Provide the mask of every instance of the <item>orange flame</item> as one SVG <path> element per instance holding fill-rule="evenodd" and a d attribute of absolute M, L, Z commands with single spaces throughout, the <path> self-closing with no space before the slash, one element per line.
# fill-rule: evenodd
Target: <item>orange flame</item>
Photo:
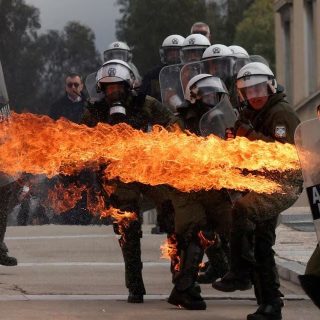
<path fill-rule="evenodd" d="M 161 253 L 161 258 L 164 259 L 171 260 L 171 263 L 174 268 L 175 272 L 180 270 L 180 258 L 178 254 L 177 241 L 175 235 L 171 235 L 162 243 L 160 247 Z"/>
<path fill-rule="evenodd" d="M 63 186 L 63 185 L 59 183 L 53 189 L 48 191 L 48 204 L 55 212 L 60 213 L 74 208 L 77 203 L 82 197 L 85 194 L 87 198 L 87 208 L 91 214 L 95 215 L 99 214 L 101 218 L 110 216 L 116 221 L 114 222 L 121 224 L 123 228 L 128 224 L 130 220 L 138 219 L 136 213 L 124 211 L 111 207 L 106 206 L 105 199 L 100 192 L 95 192 L 92 188 L 88 188 L 84 185 L 78 186 L 74 183 L 67 186 Z"/>
<path fill-rule="evenodd" d="M 64 119 L 54 121 L 48 117 L 29 114 L 13 114 L 12 120 L 5 133 L 0 129 L 0 141 L 5 141 L 0 147 L 0 170 L 9 174 L 15 174 L 19 172 L 28 172 L 34 174 L 45 174 L 50 177 L 59 173 L 72 174 L 87 166 L 97 166 L 101 163 L 109 163 L 104 173 L 107 179 L 118 178 L 124 182 L 131 182 L 135 181 L 151 185 L 168 184 L 182 191 L 194 191 L 226 188 L 240 190 L 253 190 L 257 192 L 271 192 L 280 191 L 278 184 L 262 176 L 258 176 L 251 173 L 244 175 L 243 170 L 264 172 L 276 170 L 281 172 L 299 169 L 299 163 L 294 146 L 286 144 L 257 141 L 252 142 L 244 138 L 239 138 L 229 141 L 225 141 L 213 136 L 206 138 L 199 137 L 181 132 L 170 132 L 157 126 L 150 134 L 135 130 L 126 124 L 121 124 L 114 126 L 100 123 L 94 128 L 75 124 Z M 7 135 L 8 139 L 1 135 Z"/>
<path fill-rule="evenodd" d="M 211 246 L 215 243 L 215 240 L 211 240 L 207 239 L 202 231 L 199 231 L 198 233 L 198 237 L 200 241 L 200 245 L 205 249 L 206 249 Z"/>
<path fill-rule="evenodd" d="M 56 212 L 64 212 L 73 208 L 74 208 L 77 203 L 82 197 L 82 193 L 86 187 L 84 186 L 78 186 L 74 183 L 70 184 L 69 186 L 65 187 L 60 183 L 56 184 L 53 189 L 49 189 L 48 194 L 48 203 L 51 208 Z"/>

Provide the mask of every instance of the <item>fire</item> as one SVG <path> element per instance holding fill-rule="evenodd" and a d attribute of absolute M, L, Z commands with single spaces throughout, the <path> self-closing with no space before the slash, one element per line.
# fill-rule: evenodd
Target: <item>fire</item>
<path fill-rule="evenodd" d="M 207 239 L 202 231 L 199 231 L 198 233 L 198 237 L 200 241 L 201 246 L 205 249 L 206 249 L 211 246 L 215 243 L 215 240 L 211 240 Z"/>
<path fill-rule="evenodd" d="M 267 171 L 275 171 L 282 172 L 299 169 L 299 163 L 294 146 L 288 144 L 274 143 L 266 143 L 262 141 L 251 142 L 244 138 L 238 138 L 227 142 L 214 136 L 203 138 L 177 131 L 171 132 L 157 126 L 150 134 L 135 130 L 126 124 L 112 126 L 100 123 L 94 128 L 75 124 L 64 119 L 54 121 L 48 117 L 29 114 L 13 114 L 11 122 L 4 133 L 0 130 L 0 141 L 4 141 L 0 146 L 0 171 L 13 175 L 20 172 L 27 172 L 33 174 L 46 174 L 49 178 L 60 173 L 70 175 L 81 170 L 86 167 L 98 168 L 100 164 L 107 164 L 104 174 L 107 180 L 117 178 L 127 183 L 136 181 L 145 184 L 154 185 L 167 184 L 184 192 L 224 188 L 240 190 L 253 190 L 257 192 L 271 192 L 280 191 L 280 185 L 262 175 Z M 252 173 L 259 171 L 259 175 Z"/>
<path fill-rule="evenodd" d="M 161 252 L 161 258 L 171 260 L 171 266 L 173 267 L 174 271 L 179 271 L 180 269 L 180 258 L 178 254 L 177 241 L 175 235 L 171 235 L 161 244 L 160 248 Z"/>
<path fill-rule="evenodd" d="M 82 198 L 82 194 L 86 187 L 84 186 L 78 186 L 74 183 L 73 183 L 66 187 L 59 183 L 54 186 L 54 189 L 49 189 L 48 194 L 48 204 L 54 211 L 59 213 L 67 211 L 75 207 L 78 201 Z"/>
<path fill-rule="evenodd" d="M 76 185 L 74 182 L 67 186 L 65 186 L 60 183 L 55 185 L 53 189 L 49 190 L 48 195 L 48 204 L 56 213 L 60 213 L 65 212 L 75 207 L 78 201 L 84 196 L 86 196 L 87 208 L 91 214 L 95 215 L 99 215 L 101 218 L 111 216 L 114 220 L 117 224 L 118 222 L 122 229 L 128 224 L 130 220 L 138 219 L 136 213 L 123 211 L 109 206 L 105 203 L 105 198 L 100 191 L 96 191 L 92 188 L 89 188 L 85 185 Z"/>

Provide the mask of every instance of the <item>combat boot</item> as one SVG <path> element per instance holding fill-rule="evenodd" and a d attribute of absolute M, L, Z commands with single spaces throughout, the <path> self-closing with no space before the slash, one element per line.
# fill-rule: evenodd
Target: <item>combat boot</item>
<path fill-rule="evenodd" d="M 282 315 L 281 310 L 284 305 L 284 304 L 281 298 L 276 298 L 276 299 L 272 301 L 269 303 L 261 304 L 255 313 L 247 315 L 247 320 L 280 320 L 282 319 Z"/>
<path fill-rule="evenodd" d="M 176 287 L 174 287 L 168 299 L 168 303 L 175 305 L 179 307 L 183 307 L 188 310 L 205 310 L 206 308 L 206 304 L 200 294 L 201 290 L 199 290 L 199 286 L 194 286 L 184 291 L 178 291 Z"/>
<path fill-rule="evenodd" d="M 15 257 L 7 256 L 9 255 L 5 252 L 6 253 L 1 253 L 0 256 L 0 265 L 9 266 L 16 266 L 18 263 L 16 258 Z"/>
<path fill-rule="evenodd" d="M 222 247 L 220 246 L 221 245 L 217 246 L 214 245 L 209 247 L 206 251 L 206 253 L 209 259 L 209 261 L 206 269 L 203 271 L 200 270 L 197 281 L 200 283 L 208 284 L 206 283 L 212 283 L 219 278 L 222 278 L 229 270 L 229 265 L 228 258 Z"/>
<path fill-rule="evenodd" d="M 132 292 L 129 291 L 129 293 L 127 301 L 129 303 L 143 303 L 144 301 L 144 294 L 136 294 Z"/>
<path fill-rule="evenodd" d="M 213 282 L 212 287 L 220 291 L 227 292 L 232 292 L 238 290 L 244 291 L 252 288 L 252 279 L 254 263 L 253 242 L 253 231 L 236 230 L 231 237 L 231 266 L 230 270 L 221 280 Z"/>
<path fill-rule="evenodd" d="M 219 281 L 217 281 L 213 282 L 212 286 L 217 290 L 225 292 L 233 292 L 237 290 L 243 291 L 248 290 L 252 288 L 252 282 L 250 277 L 250 273 L 234 273 L 230 271 Z"/>
<path fill-rule="evenodd" d="M 201 296 L 201 292 L 200 288 L 196 283 L 197 276 L 199 268 L 199 263 L 201 262 L 203 255 L 203 250 L 201 246 L 196 242 L 191 242 L 183 249 L 181 249 L 181 257 L 180 268 L 175 277 L 174 282 L 175 285 L 168 299 L 168 303 L 190 310 L 206 310 L 206 304 Z"/>

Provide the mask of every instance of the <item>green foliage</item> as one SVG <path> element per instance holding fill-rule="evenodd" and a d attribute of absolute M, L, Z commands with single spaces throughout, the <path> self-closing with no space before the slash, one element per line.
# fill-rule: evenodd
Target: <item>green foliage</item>
<path fill-rule="evenodd" d="M 35 91 L 39 84 L 39 75 L 41 68 L 41 59 L 39 59 L 39 52 L 35 44 L 37 40 L 37 31 L 40 27 L 39 18 L 39 10 L 31 6 L 26 5 L 23 0 L 1 0 L 0 5 L 0 57 L 4 71 L 8 92 L 11 101 L 11 105 L 18 106 L 20 110 L 33 103 L 30 93 Z"/>
<path fill-rule="evenodd" d="M 249 54 L 254 54 L 261 55 L 267 59 L 272 70 L 274 70 L 275 60 L 274 25 L 274 21 L 273 2 L 269 0 L 255 0 L 245 13 L 244 18 L 237 26 L 236 31 L 235 42 L 248 50 Z"/>
<path fill-rule="evenodd" d="M 0 58 L 4 71 L 11 107 L 17 111 L 29 111 L 41 113 L 46 113 L 49 107 L 64 90 L 64 76 L 70 72 L 77 72 L 85 76 L 90 73 L 97 70 L 101 63 L 100 56 L 95 48 L 94 41 L 95 37 L 91 29 L 76 22 L 69 22 L 61 32 L 53 30 L 39 36 L 38 32 L 41 26 L 39 20 L 39 10 L 32 6 L 27 5 L 24 0 L 0 0 Z"/>
<path fill-rule="evenodd" d="M 206 16 L 206 6 L 204 0 L 186 0 L 182 1 L 172 0 L 117 0 L 120 7 L 120 13 L 122 13 L 122 18 L 117 21 L 117 36 L 119 40 L 126 41 L 133 49 L 134 62 L 137 64 L 138 68 L 142 73 L 159 63 L 159 54 L 158 49 L 165 37 L 171 34 L 179 34 L 183 36 L 189 35 L 191 26 L 194 22 L 203 20 Z"/>
<path fill-rule="evenodd" d="M 194 22 L 199 21 L 207 22 L 210 27 L 212 36 L 212 43 L 222 43 L 228 45 L 233 44 L 235 29 L 236 25 L 242 18 L 243 13 L 254 0 L 245 0 L 241 1 L 233 0 L 217 0 L 213 1 L 193 0 L 117 0 L 122 16 L 117 22 L 117 36 L 119 40 L 126 41 L 133 49 L 134 60 L 139 69 L 142 73 L 159 63 L 159 56 L 158 49 L 165 37 L 171 34 L 179 34 L 185 37 L 189 35 L 191 26 Z"/>
<path fill-rule="evenodd" d="M 101 63 L 100 54 L 96 51 L 94 43 L 94 35 L 90 28 L 84 26 L 77 22 L 69 22 L 61 32 L 55 30 L 51 30 L 39 37 L 37 44 L 41 51 L 43 59 L 43 68 L 41 76 L 41 85 L 38 92 L 38 97 L 41 102 L 43 112 L 46 113 L 51 104 L 59 95 L 63 94 L 64 88 L 64 80 L 67 74 L 71 72 L 79 73 L 84 77 L 97 70 Z"/>

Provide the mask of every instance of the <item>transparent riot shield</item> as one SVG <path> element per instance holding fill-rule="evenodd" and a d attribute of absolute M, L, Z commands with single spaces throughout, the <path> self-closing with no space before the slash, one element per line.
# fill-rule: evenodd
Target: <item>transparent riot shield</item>
<path fill-rule="evenodd" d="M 96 72 L 90 74 L 86 77 L 85 84 L 89 97 L 90 102 L 93 103 L 102 99 L 103 97 L 103 93 L 99 93 L 97 92 L 96 81 Z"/>
<path fill-rule="evenodd" d="M 234 127 L 234 124 L 237 119 L 235 111 L 231 104 L 227 95 L 224 95 L 221 101 L 213 108 L 202 116 L 199 123 L 201 135 L 203 136 L 207 136 L 211 134 L 218 136 L 223 139 L 225 138 L 225 133 L 227 128 Z"/>
<path fill-rule="evenodd" d="M 169 106 L 171 111 L 175 113 L 177 112 L 177 108 L 182 104 L 184 100 L 184 96 L 180 80 L 180 72 L 183 65 L 181 64 L 172 65 L 166 66 L 160 70 L 159 79 L 162 103 L 167 106 Z"/>
<path fill-rule="evenodd" d="M 227 95 L 225 95 L 219 103 L 212 109 L 202 116 L 200 120 L 200 131 L 202 136 L 207 136 L 213 134 L 225 140 L 225 133 L 227 128 L 234 127 L 235 122 L 237 118 L 235 109 L 233 108 Z M 228 194 L 233 205 L 238 199 L 242 197 L 242 192 L 232 190 L 228 190 Z"/>
<path fill-rule="evenodd" d="M 311 210 L 319 243 L 320 243 L 320 155 L 320 121 L 317 117 L 316 119 L 309 120 L 302 123 L 298 126 L 295 132 L 295 144 L 299 157 L 304 180 L 304 185 L 306 189 Z"/>
<path fill-rule="evenodd" d="M 210 74 L 223 80 L 229 90 L 232 85 L 234 77 L 236 73 L 235 67 L 237 58 L 235 57 L 227 56 L 225 57 L 218 57 L 214 58 L 186 64 L 182 67 L 180 75 L 181 83 L 184 93 L 188 83 L 190 79 L 199 74 L 204 73 Z"/>
<path fill-rule="evenodd" d="M 11 111 L 10 112 L 9 100 L 8 96 L 4 77 L 2 67 L 0 61 L 0 131 L 1 129 L 0 136 L 0 145 L 6 141 L 6 139 L 9 139 L 7 132 L 8 127 L 10 124 L 9 120 Z M 15 179 L 14 177 L 10 176 L 5 173 L 0 171 L 0 187 L 2 187 L 14 181 Z"/>
<path fill-rule="evenodd" d="M 250 62 L 259 62 L 264 64 L 268 66 L 269 68 L 269 63 L 263 56 L 259 55 L 250 55 Z"/>

